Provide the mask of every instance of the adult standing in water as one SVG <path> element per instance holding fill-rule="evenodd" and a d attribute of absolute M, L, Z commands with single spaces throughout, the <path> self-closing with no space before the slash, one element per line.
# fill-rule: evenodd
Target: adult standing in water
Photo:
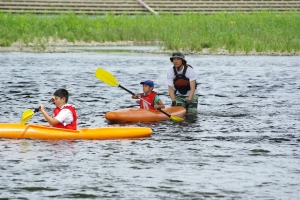
<path fill-rule="evenodd" d="M 172 106 L 182 106 L 186 108 L 187 112 L 187 116 L 196 117 L 198 112 L 197 110 L 198 102 L 198 95 L 196 79 L 196 74 L 192 66 L 188 64 L 183 53 L 179 52 L 174 52 L 170 58 L 170 60 L 174 66 L 167 71 L 167 82 L 169 94 L 172 101 Z"/>

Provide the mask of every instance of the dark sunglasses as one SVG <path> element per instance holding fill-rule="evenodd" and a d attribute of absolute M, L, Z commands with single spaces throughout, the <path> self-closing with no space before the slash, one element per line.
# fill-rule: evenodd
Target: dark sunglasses
<path fill-rule="evenodd" d="M 182 54 L 178 53 L 173 53 L 172 56 L 182 56 Z"/>

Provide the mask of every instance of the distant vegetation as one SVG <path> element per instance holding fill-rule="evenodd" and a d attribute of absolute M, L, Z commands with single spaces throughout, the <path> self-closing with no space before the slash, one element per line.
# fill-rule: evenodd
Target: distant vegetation
<path fill-rule="evenodd" d="M 273 12 L 261 12 L 257 13 L 244 13 L 228 14 L 224 13 L 216 14 L 193 14 L 175 15 L 171 14 L 161 15 L 137 15 L 133 16 L 125 15 L 104 15 L 94 16 L 69 14 L 53 15 L 19 14 L 10 14 L 0 13 L 0 46 L 10 46 L 16 41 L 21 40 L 26 44 L 34 42 L 44 47 L 50 37 L 56 39 L 66 39 L 72 42 L 81 40 L 87 42 L 95 41 L 97 42 L 136 41 L 140 42 L 157 41 L 161 41 L 164 48 L 172 50 L 200 51 L 204 48 L 210 48 L 212 53 L 219 48 L 224 48 L 231 52 L 242 51 L 247 52 L 254 50 L 257 52 L 296 52 L 300 51 L 300 16 L 299 12 L 287 12 L 283 13 Z"/>

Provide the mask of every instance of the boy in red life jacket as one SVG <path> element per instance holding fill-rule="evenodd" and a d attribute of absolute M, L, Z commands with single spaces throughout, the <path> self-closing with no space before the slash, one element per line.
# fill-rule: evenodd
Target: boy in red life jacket
<path fill-rule="evenodd" d="M 41 106 L 39 108 L 44 117 L 52 127 L 62 128 L 76 130 L 77 128 L 77 116 L 74 105 L 68 104 L 67 104 L 69 96 L 68 91 L 65 89 L 59 89 L 54 92 L 52 99 L 53 105 L 54 103 L 56 107 L 53 112 L 53 116 L 52 117 L 48 115 L 48 114 L 45 110 L 43 105 L 39 105 Z"/>
<path fill-rule="evenodd" d="M 146 81 L 142 82 L 139 83 L 142 85 L 143 85 L 143 93 L 141 94 L 136 94 L 131 97 L 134 99 L 140 99 L 139 103 L 141 108 L 149 110 L 154 110 L 164 108 L 166 108 L 160 99 L 159 94 L 158 96 L 157 92 L 153 91 L 154 85 L 153 81 L 149 80 Z"/>

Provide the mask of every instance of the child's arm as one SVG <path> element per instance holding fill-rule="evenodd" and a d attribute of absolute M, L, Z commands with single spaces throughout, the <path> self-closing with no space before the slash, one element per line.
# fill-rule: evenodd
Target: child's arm
<path fill-rule="evenodd" d="M 160 108 L 165 108 L 165 106 L 160 99 L 159 99 L 156 105 L 154 105 L 154 108 L 158 109 L 158 108 L 162 109 Z"/>
<path fill-rule="evenodd" d="M 48 114 L 45 110 L 43 105 L 42 104 L 39 108 L 42 114 L 46 120 L 50 125 L 55 125 L 61 123 L 55 118 L 53 118 L 50 116 Z"/>

